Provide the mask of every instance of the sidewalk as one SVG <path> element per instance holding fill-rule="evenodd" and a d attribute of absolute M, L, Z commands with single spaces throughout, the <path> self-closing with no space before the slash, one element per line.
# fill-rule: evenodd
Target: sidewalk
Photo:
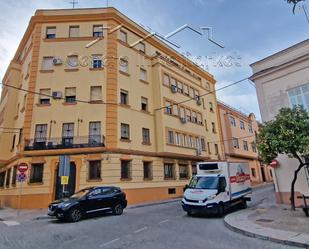
<path fill-rule="evenodd" d="M 49 218 L 49 216 L 47 216 L 47 209 L 23 209 L 19 210 L 10 208 L 1 208 L 0 211 L 0 221 L 7 222 L 12 222 L 12 221 L 16 222 L 20 222 L 32 220 L 37 219 L 42 219 Z"/>
<path fill-rule="evenodd" d="M 309 248 L 309 218 L 307 218 L 301 209 L 297 209 L 297 211 L 291 211 L 290 206 L 284 205 L 263 204 L 256 207 L 233 213 L 226 216 L 224 220 L 225 225 L 232 230 L 248 236 L 258 238 L 288 245 L 301 247 L 304 248 Z"/>

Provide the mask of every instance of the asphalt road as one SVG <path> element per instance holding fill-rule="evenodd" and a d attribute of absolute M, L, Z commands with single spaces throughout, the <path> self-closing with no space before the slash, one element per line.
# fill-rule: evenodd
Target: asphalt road
<path fill-rule="evenodd" d="M 65 223 L 54 220 L 39 220 L 24 222 L 17 226 L 7 226 L 0 223 L 0 249 L 37 249 L 47 248 L 68 249 L 97 249 L 101 248 L 124 249 L 164 249 L 168 248 L 183 249 L 187 249 L 191 248 L 198 249 L 249 249 L 253 248 L 260 249 L 285 249 L 293 247 L 278 244 L 268 241 L 261 240 L 244 236 L 229 230 L 224 226 L 222 218 L 204 217 L 189 217 L 183 212 L 179 201 L 159 205 L 136 208 L 126 209 L 124 214 L 121 216 L 106 215 L 87 219 L 77 223 Z M 273 195 L 273 191 L 272 187 L 255 189 L 253 196 L 254 201 L 250 205 L 257 205 L 261 200 L 272 201 Z"/>

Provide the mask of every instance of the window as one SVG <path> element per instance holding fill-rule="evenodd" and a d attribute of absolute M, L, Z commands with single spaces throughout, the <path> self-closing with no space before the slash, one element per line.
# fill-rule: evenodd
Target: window
<path fill-rule="evenodd" d="M 216 127 L 214 122 L 212 122 L 212 132 L 215 133 L 216 133 Z"/>
<path fill-rule="evenodd" d="M 42 163 L 36 163 L 38 164 L 33 164 L 31 165 L 30 178 L 30 183 L 43 183 L 43 170 L 44 164 Z"/>
<path fill-rule="evenodd" d="M 204 152 L 206 149 L 206 145 L 204 137 L 203 139 L 202 137 L 200 141 L 201 143 L 201 148 Z"/>
<path fill-rule="evenodd" d="M 13 151 L 15 147 L 16 137 L 16 135 L 13 135 L 12 144 L 11 151 Z"/>
<path fill-rule="evenodd" d="M 130 139 L 130 128 L 128 124 L 122 123 L 121 124 L 121 139 L 128 140 Z"/>
<path fill-rule="evenodd" d="M 67 62 L 66 64 L 68 65 L 66 65 L 68 69 L 74 69 L 78 67 L 78 55 L 71 55 L 67 57 Z"/>
<path fill-rule="evenodd" d="M 174 173 L 175 175 L 174 168 L 174 164 L 170 163 L 164 163 L 164 178 L 167 179 L 173 179 L 175 178 L 174 175 L 175 177 Z"/>
<path fill-rule="evenodd" d="M 248 125 L 248 129 L 250 133 L 253 133 L 253 130 L 252 125 Z"/>
<path fill-rule="evenodd" d="M 213 105 L 213 103 L 211 102 L 209 102 L 210 110 L 212 112 L 214 112 Z"/>
<path fill-rule="evenodd" d="M 119 38 L 122 42 L 127 43 L 127 33 L 125 31 L 121 30 L 120 30 L 119 34 Z"/>
<path fill-rule="evenodd" d="M 141 110 L 146 111 L 148 111 L 148 99 L 144 97 L 141 97 Z"/>
<path fill-rule="evenodd" d="M 192 171 L 192 175 L 196 175 L 197 173 L 197 167 L 196 163 L 192 163 L 191 166 Z"/>
<path fill-rule="evenodd" d="M 121 160 L 121 179 L 131 179 L 131 161 L 123 160 Z"/>
<path fill-rule="evenodd" d="M 126 73 L 128 73 L 128 61 L 125 59 L 121 58 L 120 61 L 120 71 Z"/>
<path fill-rule="evenodd" d="M 175 143 L 176 145 L 180 145 L 181 142 L 180 133 L 176 132 L 175 135 Z"/>
<path fill-rule="evenodd" d="M 34 142 L 37 143 L 45 143 L 47 136 L 47 124 L 37 124 L 35 128 L 35 135 Z"/>
<path fill-rule="evenodd" d="M 89 122 L 89 144 L 91 145 L 101 143 L 101 122 L 97 121 L 98 122 Z"/>
<path fill-rule="evenodd" d="M 215 151 L 215 155 L 219 155 L 219 153 L 218 144 L 214 144 Z"/>
<path fill-rule="evenodd" d="M 239 148 L 239 143 L 237 138 L 233 138 L 232 141 L 233 147 L 235 148 Z"/>
<path fill-rule="evenodd" d="M 51 89 L 40 89 L 39 94 L 40 92 L 39 99 L 39 104 L 46 105 L 50 104 Z"/>
<path fill-rule="evenodd" d="M 195 98 L 196 100 L 200 100 L 200 98 L 199 91 L 197 90 L 195 90 Z"/>
<path fill-rule="evenodd" d="M 171 86 L 172 86 L 176 89 L 177 89 L 176 80 L 175 78 L 171 78 Z"/>
<path fill-rule="evenodd" d="M 42 70 L 53 70 L 53 57 L 43 57 L 42 64 Z"/>
<path fill-rule="evenodd" d="M 188 165 L 179 165 L 179 178 L 182 179 L 187 179 L 189 175 L 188 172 Z"/>
<path fill-rule="evenodd" d="M 196 137 L 195 140 L 196 147 L 199 152 L 201 151 L 200 141 L 199 137 Z"/>
<path fill-rule="evenodd" d="M 207 120 L 205 118 L 204 122 L 205 126 L 205 130 L 208 131 L 208 129 Z"/>
<path fill-rule="evenodd" d="M 195 147 L 194 146 L 194 143 L 193 138 L 190 134 L 189 139 L 189 143 L 191 148 Z"/>
<path fill-rule="evenodd" d="M 4 188 L 5 180 L 5 172 L 6 171 L 0 173 L 0 188 Z"/>
<path fill-rule="evenodd" d="M 251 168 L 251 174 L 255 179 L 256 175 L 256 170 L 253 168 Z"/>
<path fill-rule="evenodd" d="M 182 144 L 185 148 L 187 145 L 187 138 L 186 134 L 183 134 L 182 137 Z"/>
<path fill-rule="evenodd" d="M 120 103 L 124 105 L 128 105 L 128 91 L 121 89 L 120 96 Z"/>
<path fill-rule="evenodd" d="M 142 128 L 142 143 L 145 144 L 150 144 L 150 130 L 146 128 Z"/>
<path fill-rule="evenodd" d="M 197 123 L 197 115 L 195 111 L 192 111 L 192 121 L 193 123 Z"/>
<path fill-rule="evenodd" d="M 51 39 L 56 38 L 56 27 L 47 27 L 46 30 L 46 37 L 47 39 Z"/>
<path fill-rule="evenodd" d="M 236 122 L 234 117 L 230 116 L 229 115 L 229 120 L 231 125 L 235 127 L 236 127 Z"/>
<path fill-rule="evenodd" d="M 76 88 L 74 87 L 66 87 L 65 90 L 65 102 L 70 103 L 75 103 L 76 101 Z"/>
<path fill-rule="evenodd" d="M 100 55 L 92 55 L 92 68 L 102 68 L 103 66 L 102 60 L 102 56 Z"/>
<path fill-rule="evenodd" d="M 183 93 L 183 86 L 182 82 L 178 81 L 177 84 L 177 90 L 179 93 Z"/>
<path fill-rule="evenodd" d="M 141 42 L 139 42 L 138 47 L 139 51 L 143 53 L 145 53 L 145 43 Z"/>
<path fill-rule="evenodd" d="M 174 104 L 173 107 L 173 115 L 178 116 L 178 105 Z"/>
<path fill-rule="evenodd" d="M 169 87 L 170 85 L 170 79 L 169 75 L 165 74 L 164 73 L 163 79 L 163 83 L 164 85 Z"/>
<path fill-rule="evenodd" d="M 12 182 L 12 186 L 15 186 L 16 184 L 17 170 L 17 166 L 15 166 L 13 167 Z"/>
<path fill-rule="evenodd" d="M 79 37 L 79 26 L 70 26 L 69 29 L 69 37 Z"/>
<path fill-rule="evenodd" d="M 174 132 L 171 130 L 169 130 L 168 133 L 168 143 L 170 144 L 174 144 Z"/>
<path fill-rule="evenodd" d="M 91 86 L 90 89 L 90 100 L 93 101 L 102 101 L 102 87 L 100 86 Z"/>
<path fill-rule="evenodd" d="M 94 25 L 93 28 L 93 37 L 103 37 L 103 25 Z"/>
<path fill-rule="evenodd" d="M 143 165 L 144 179 L 152 179 L 152 166 L 151 162 L 145 162 L 144 160 Z"/>
<path fill-rule="evenodd" d="M 74 132 L 74 123 L 64 123 L 62 129 L 62 143 L 65 145 L 69 145 L 73 144 Z"/>
<path fill-rule="evenodd" d="M 183 93 L 187 96 L 189 96 L 189 89 L 187 84 L 184 84 L 183 87 Z"/>
<path fill-rule="evenodd" d="M 208 141 L 207 144 L 208 153 L 211 154 L 210 145 L 210 143 Z"/>
<path fill-rule="evenodd" d="M 11 168 L 7 170 L 6 175 L 6 184 L 5 184 L 7 189 L 8 187 L 9 189 L 11 178 Z"/>
<path fill-rule="evenodd" d="M 248 151 L 248 142 L 247 141 L 243 141 L 243 147 L 245 151 Z"/>
<path fill-rule="evenodd" d="M 93 161 L 89 161 L 88 176 L 89 180 L 101 180 L 101 160 L 97 160 Z"/>
<path fill-rule="evenodd" d="M 186 110 L 187 121 L 190 122 L 191 120 L 191 110 L 187 109 Z"/>
<path fill-rule="evenodd" d="M 243 121 L 240 121 L 240 129 L 245 130 L 245 125 Z"/>
<path fill-rule="evenodd" d="M 147 81 L 147 71 L 145 69 L 141 68 L 140 69 L 140 80 L 145 81 Z"/>
<path fill-rule="evenodd" d="M 168 101 L 166 101 L 165 104 L 165 110 L 166 114 L 167 114 L 171 115 L 172 113 L 171 103 Z"/>
<path fill-rule="evenodd" d="M 189 95 L 192 99 L 193 98 L 195 97 L 194 90 L 192 87 L 190 87 L 189 91 Z"/>
<path fill-rule="evenodd" d="M 256 143 L 254 142 L 251 143 L 252 150 L 253 152 L 257 152 Z"/>
<path fill-rule="evenodd" d="M 302 86 L 301 86 L 291 89 L 287 91 L 291 107 L 292 106 L 300 105 L 303 106 L 308 112 L 309 110 L 309 84 L 307 84 Z"/>

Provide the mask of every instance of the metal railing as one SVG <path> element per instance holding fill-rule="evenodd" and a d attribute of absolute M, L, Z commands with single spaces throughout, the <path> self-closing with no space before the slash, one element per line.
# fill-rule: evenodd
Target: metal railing
<path fill-rule="evenodd" d="M 25 142 L 25 148 L 23 148 L 27 151 L 32 150 L 46 150 L 55 149 L 76 148 L 98 147 L 104 147 L 105 145 L 105 137 L 102 135 L 95 135 L 93 136 L 86 136 L 72 137 L 50 138 L 38 138 L 27 140 Z"/>

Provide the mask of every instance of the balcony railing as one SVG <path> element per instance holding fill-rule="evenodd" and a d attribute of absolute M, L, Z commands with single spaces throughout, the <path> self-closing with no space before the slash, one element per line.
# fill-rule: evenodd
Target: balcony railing
<path fill-rule="evenodd" d="M 105 137 L 101 135 L 97 135 L 93 136 L 85 136 L 73 137 L 51 138 L 41 138 L 26 140 L 25 143 L 25 150 L 29 151 L 30 150 L 49 150 L 56 149 L 77 148 L 98 147 L 104 147 L 105 145 Z"/>

